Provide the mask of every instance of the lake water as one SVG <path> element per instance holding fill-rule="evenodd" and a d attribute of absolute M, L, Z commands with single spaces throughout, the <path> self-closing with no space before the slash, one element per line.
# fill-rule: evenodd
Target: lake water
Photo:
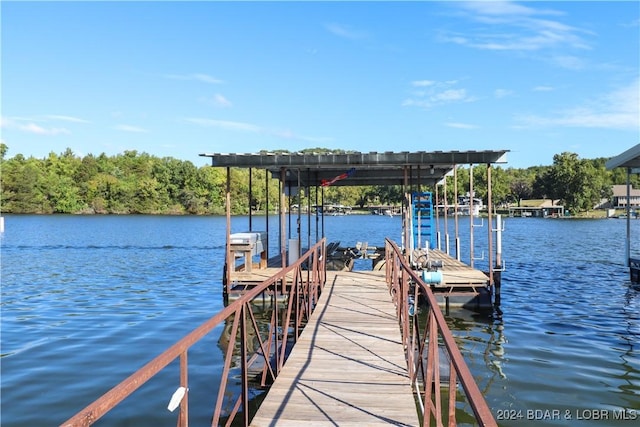
<path fill-rule="evenodd" d="M 221 279 L 224 255 L 225 218 L 221 217 L 117 216 L 6 216 L 4 233 L 1 237 L 1 422 L 3 426 L 43 426 L 60 424 L 186 334 L 223 307 Z M 452 311 L 448 319 L 466 360 L 500 425 L 637 425 L 640 421 L 640 291 L 632 290 L 624 263 L 625 220 L 567 220 L 507 218 L 503 240 L 503 253 L 507 269 L 503 274 L 501 315 L 476 314 L 462 310 Z M 96 425 L 175 426 L 175 416 L 165 406 L 178 383 L 177 367 L 155 379 Z M 190 351 L 191 425 L 210 425 L 222 352 L 218 343 L 221 330 L 213 333 Z M 324 218 L 328 240 L 339 240 L 346 246 L 365 240 L 371 245 L 383 245 L 385 235 L 400 240 L 400 217 L 350 215 Z M 487 238 L 487 224 L 475 229 L 476 257 L 481 256 L 480 246 Z M 464 255 L 469 241 L 469 218 L 459 221 Z M 636 255 L 640 249 L 640 221 L 631 221 Z M 234 231 L 246 231 L 248 222 L 246 217 L 234 218 Z M 305 247 L 308 233 L 315 237 L 303 219 L 301 227 Z M 264 217 L 254 217 L 253 229 L 264 229 Z M 485 268 L 487 260 L 476 260 L 477 268 Z M 277 218 L 273 219 L 269 230 L 277 230 Z M 272 242 L 272 255 L 277 251 L 277 242 Z"/>

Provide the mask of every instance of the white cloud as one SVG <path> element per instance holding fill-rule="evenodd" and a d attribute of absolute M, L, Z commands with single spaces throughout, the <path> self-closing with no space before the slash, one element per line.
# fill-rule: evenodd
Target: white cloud
<path fill-rule="evenodd" d="M 26 132 L 31 133 L 42 135 L 51 135 L 68 134 L 72 133 L 68 129 L 64 128 L 45 128 L 40 126 L 33 123 L 28 124 L 19 126 L 19 129 Z"/>
<path fill-rule="evenodd" d="M 554 64 L 563 68 L 575 70 L 583 70 L 586 66 L 586 62 L 580 58 L 575 56 L 567 55 L 558 55 L 550 57 L 550 61 Z"/>
<path fill-rule="evenodd" d="M 538 10 L 516 3 L 509 1 L 469 1 L 460 3 L 461 8 L 465 9 L 477 15 L 477 19 L 481 21 L 486 21 L 491 23 L 495 22 L 499 22 L 502 17 L 511 18 L 515 16 L 528 17 L 538 15 L 561 15 L 561 12 L 549 10 Z"/>
<path fill-rule="evenodd" d="M 586 50 L 591 48 L 584 36 L 593 34 L 589 31 L 565 24 L 559 20 L 564 16 L 563 12 L 542 7 L 538 7 L 542 3 L 537 3 L 535 8 L 509 1 L 474 1 L 472 2 L 452 2 L 453 7 L 456 7 L 460 15 L 466 19 L 483 25 L 468 26 L 473 32 L 467 29 L 443 32 L 439 37 L 443 41 L 482 50 L 494 50 L 528 52 L 534 52 L 552 49 L 569 49 Z M 582 61 L 575 57 L 567 55 L 553 58 L 555 63 L 560 66 L 574 69 L 583 66 Z"/>
<path fill-rule="evenodd" d="M 436 94 L 433 94 L 430 98 L 432 101 L 445 103 L 464 100 L 468 97 L 465 89 L 449 89 Z"/>
<path fill-rule="evenodd" d="M 225 108 L 227 107 L 231 107 L 232 103 L 222 95 L 220 94 L 215 94 L 213 98 L 213 102 L 216 106 Z"/>
<path fill-rule="evenodd" d="M 427 80 L 411 81 L 411 86 L 420 88 L 420 90 L 413 90 L 410 97 L 401 102 L 401 106 L 418 107 L 427 109 L 446 104 L 466 102 L 472 102 L 477 99 L 467 94 L 467 90 L 463 88 L 455 88 L 459 81 L 455 80 L 444 81 L 442 82 Z"/>
<path fill-rule="evenodd" d="M 341 24 L 333 23 L 325 24 L 325 28 L 331 33 L 337 36 L 351 40 L 355 40 L 364 39 L 368 37 L 367 33 L 349 27 Z"/>
<path fill-rule="evenodd" d="M 38 120 L 34 120 L 23 118 L 0 117 L 0 127 L 9 130 L 15 130 L 27 133 L 50 136 L 64 134 L 69 134 L 71 133 L 67 128 L 51 127 L 45 127 L 35 123 Z"/>
<path fill-rule="evenodd" d="M 513 91 L 505 89 L 496 89 L 494 92 L 494 96 L 499 99 L 507 97 L 513 95 Z"/>
<path fill-rule="evenodd" d="M 478 127 L 479 126 L 464 123 L 454 122 L 449 122 L 445 123 L 445 126 L 454 128 L 465 129 L 477 129 Z"/>
<path fill-rule="evenodd" d="M 432 86 L 437 83 L 435 81 L 427 80 L 417 80 L 419 81 L 415 81 L 411 82 L 412 86 L 419 87 L 423 87 Z"/>
<path fill-rule="evenodd" d="M 614 90 L 609 93 L 588 102 L 583 105 L 569 108 L 555 112 L 552 116 L 548 117 L 533 115 L 518 117 L 521 127 L 550 127 L 555 126 L 589 128 L 599 128 L 625 130 L 640 130 L 640 87 L 639 78 L 627 85 Z"/>
<path fill-rule="evenodd" d="M 191 123 L 201 126 L 208 127 L 212 127 L 230 131 L 236 131 L 260 134 L 286 139 L 298 140 L 308 142 L 320 143 L 325 142 L 329 142 L 333 140 L 333 138 L 325 137 L 316 137 L 299 135 L 290 130 L 274 129 L 256 125 L 249 123 L 223 120 L 199 118 L 186 118 L 185 121 Z"/>
<path fill-rule="evenodd" d="M 206 127 L 211 127 L 223 129 L 228 130 L 241 131 L 254 133 L 258 133 L 262 131 L 261 127 L 247 123 L 241 122 L 229 121 L 212 119 L 196 118 L 187 118 L 186 121 L 191 123 Z"/>
<path fill-rule="evenodd" d="M 224 83 L 224 81 L 212 76 L 206 74 L 200 73 L 191 73 L 193 74 L 177 75 L 165 75 L 166 78 L 171 79 L 178 80 L 199 81 L 204 83 L 215 84 L 220 84 Z"/>
<path fill-rule="evenodd" d="M 537 86 L 532 89 L 532 90 L 538 92 L 547 92 L 555 90 L 553 87 L 549 86 Z"/>
<path fill-rule="evenodd" d="M 622 27 L 624 28 L 628 28 L 639 27 L 640 25 L 640 18 L 632 20 L 630 22 L 621 24 Z"/>
<path fill-rule="evenodd" d="M 118 125 L 114 126 L 114 129 L 127 132 L 136 133 L 146 133 L 150 132 L 146 129 L 140 127 L 129 125 L 123 124 Z"/>
<path fill-rule="evenodd" d="M 71 116 L 59 115 L 45 115 L 44 118 L 50 120 L 63 121 L 75 123 L 90 123 L 89 121 L 76 117 Z"/>

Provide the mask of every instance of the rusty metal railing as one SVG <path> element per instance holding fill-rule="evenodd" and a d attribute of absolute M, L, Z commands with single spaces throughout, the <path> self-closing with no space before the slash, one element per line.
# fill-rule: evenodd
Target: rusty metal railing
<path fill-rule="evenodd" d="M 459 384 L 479 426 L 498 426 L 459 349 L 431 290 L 408 264 L 403 254 L 395 243 L 386 239 L 386 278 L 390 288 L 390 292 L 397 309 L 408 366 L 408 371 L 422 411 L 423 425 L 452 426 L 457 425 L 456 414 Z M 448 369 L 448 381 L 441 381 L 441 364 L 439 360 L 444 357 L 449 360 Z M 425 301 L 428 313 L 425 321 L 423 315 L 417 315 L 419 301 Z M 411 304 L 415 304 L 413 308 L 416 313 L 411 313 Z M 443 414 L 443 406 L 447 412 Z"/>
<path fill-rule="evenodd" d="M 179 389 L 184 387 L 185 394 L 179 404 L 177 425 L 187 427 L 189 418 L 188 349 L 226 321 L 231 322 L 231 333 L 226 351 L 220 385 L 211 425 L 216 427 L 221 421 L 223 404 L 230 399 L 232 409 L 225 417 L 227 426 L 232 423 L 241 409 L 245 426 L 249 425 L 249 368 L 260 359 L 264 362 L 261 376 L 261 386 L 274 380 L 284 365 L 288 341 L 296 341 L 315 306 L 326 279 L 326 240 L 322 239 L 294 263 L 256 286 L 226 307 L 144 366 L 65 422 L 61 426 L 86 426 L 91 425 L 178 358 L 180 369 Z M 253 308 L 256 299 L 266 294 L 270 296 L 273 308 L 266 338 L 261 335 Z M 226 392 L 234 354 L 238 341 L 241 363 L 241 393 L 234 400 L 233 393 Z M 259 350 L 249 355 L 248 328 L 253 328 Z M 284 315 L 280 317 L 277 300 L 285 297 Z"/>

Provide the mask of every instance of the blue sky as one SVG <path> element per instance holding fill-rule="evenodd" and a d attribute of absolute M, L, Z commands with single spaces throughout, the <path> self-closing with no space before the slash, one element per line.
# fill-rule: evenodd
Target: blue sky
<path fill-rule="evenodd" d="M 638 1 L 430 2 L 1 2 L 2 31 L 1 140 L 9 146 L 9 158 L 18 153 L 40 157 L 70 148 L 78 155 L 115 154 L 130 150 L 193 161 L 198 167 L 208 162 L 197 155 L 204 152 L 247 153 L 268 150 L 320 147 L 368 152 L 509 149 L 508 166 L 521 167 L 552 164 L 554 154 L 570 150 L 583 158 L 612 157 L 639 143 L 640 5 Z"/>

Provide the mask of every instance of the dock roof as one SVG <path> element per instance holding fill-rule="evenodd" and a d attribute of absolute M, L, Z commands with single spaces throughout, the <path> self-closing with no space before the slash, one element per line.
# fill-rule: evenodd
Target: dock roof
<path fill-rule="evenodd" d="M 363 185 L 400 185 L 404 183 L 405 171 L 409 171 L 413 180 L 419 178 L 421 183 L 434 184 L 438 182 L 458 165 L 506 163 L 506 154 L 509 150 L 487 150 L 481 151 L 386 152 L 382 153 L 374 152 L 365 153 L 359 152 L 331 153 L 268 153 L 246 154 L 203 153 L 199 156 L 210 157 L 214 167 L 229 167 L 267 169 L 277 177 L 282 167 L 288 171 L 287 181 L 297 182 L 299 174 L 301 185 L 317 185 L 323 180 L 331 180 L 353 168 L 355 172 L 346 179 L 335 181 L 332 185 L 358 186 Z"/>
<path fill-rule="evenodd" d="M 637 145 L 629 149 L 622 153 L 617 156 L 610 159 L 606 162 L 606 169 L 613 169 L 619 167 L 623 167 L 627 168 L 638 169 L 633 171 L 635 173 L 640 173 L 640 144 Z"/>

